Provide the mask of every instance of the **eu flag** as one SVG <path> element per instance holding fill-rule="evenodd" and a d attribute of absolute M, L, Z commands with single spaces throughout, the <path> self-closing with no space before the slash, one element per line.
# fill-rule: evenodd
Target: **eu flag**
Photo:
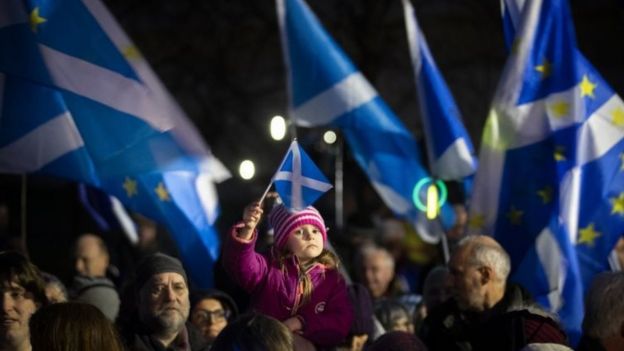
<path fill-rule="evenodd" d="M 608 269 L 608 257 L 621 233 L 624 222 L 624 177 L 622 163 L 624 152 L 624 106 L 621 100 L 578 50 L 567 2 L 563 0 L 531 0 L 522 2 L 505 1 L 503 12 L 504 24 L 511 51 L 485 126 L 480 154 L 480 167 L 477 173 L 472 201 L 470 224 L 471 230 L 491 233 L 509 252 L 513 262 L 512 279 L 521 283 L 531 291 L 543 305 L 558 313 L 573 342 L 578 340 L 583 313 L 583 291 L 595 273 Z"/>
<path fill-rule="evenodd" d="M 3 0 L 0 5 L 0 171 L 20 173 L 38 172 L 84 182 L 100 188 L 120 199 L 126 206 L 166 225 L 177 243 L 191 277 L 198 286 L 211 286 L 212 276 L 211 267 L 217 256 L 219 248 L 218 238 L 212 226 L 218 212 L 218 205 L 213 183 L 224 179 L 230 175 L 209 150 L 193 127 L 111 15 L 98 0 L 11 1 Z"/>
<path fill-rule="evenodd" d="M 371 85 L 329 35 L 303 0 L 277 0 L 277 5 L 291 98 L 290 104 L 292 118 L 298 125 L 307 127 L 328 125 L 340 129 L 358 164 L 367 175 L 373 186 L 384 202 L 395 214 L 411 222 L 426 241 L 437 242 L 442 231 L 438 223 L 427 220 L 424 213 L 415 206 L 412 195 L 419 181 L 429 176 L 421 163 L 416 140 L 380 97 Z M 444 225 L 451 226 L 454 216 L 449 206 L 442 206 L 441 217 Z M 425 204 L 426 186 L 416 190 L 416 197 Z"/>

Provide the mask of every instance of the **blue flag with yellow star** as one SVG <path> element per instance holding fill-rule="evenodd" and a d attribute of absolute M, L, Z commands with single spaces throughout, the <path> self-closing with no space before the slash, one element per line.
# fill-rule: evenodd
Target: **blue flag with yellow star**
<path fill-rule="evenodd" d="M 212 263 L 216 260 L 219 249 L 218 237 L 212 227 L 218 211 L 218 204 L 213 182 L 225 179 L 230 174 L 211 153 L 197 132 L 108 11 L 99 0 L 37 0 L 23 1 L 1 0 L 0 5 L 0 145 L 0 171 L 12 173 L 42 173 L 84 182 L 100 188 L 121 200 L 128 207 L 167 226 L 178 245 L 184 262 L 193 280 L 200 286 L 209 287 L 212 280 Z"/>
<path fill-rule="evenodd" d="M 338 128 L 344 136 L 347 144 L 358 164 L 368 177 L 372 185 L 390 210 L 413 225 L 424 240 L 437 243 L 443 230 L 441 223 L 448 227 L 454 222 L 454 214 L 448 203 L 440 207 L 440 221 L 429 221 L 417 203 L 424 207 L 427 185 L 432 181 L 422 164 L 415 138 L 386 104 L 367 80 L 325 30 L 308 5 L 302 0 L 276 0 L 289 83 L 292 117 L 295 123 L 302 127 L 329 126 Z"/>
<path fill-rule="evenodd" d="M 583 292 L 595 274 L 609 269 L 608 256 L 621 234 L 624 223 L 624 175 L 622 171 L 622 156 L 624 152 L 624 104 L 577 48 L 568 3 L 564 0 L 515 1 L 505 0 L 503 12 L 504 26 L 511 50 L 485 126 L 480 153 L 480 166 L 476 176 L 469 225 L 472 231 L 491 233 L 509 252 L 513 265 L 511 278 L 528 288 L 543 305 L 558 313 L 573 342 L 578 340 L 583 314 Z"/>

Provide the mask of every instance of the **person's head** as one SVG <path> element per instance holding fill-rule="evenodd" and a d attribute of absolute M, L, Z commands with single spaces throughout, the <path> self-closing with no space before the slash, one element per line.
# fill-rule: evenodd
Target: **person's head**
<path fill-rule="evenodd" d="M 75 270 L 80 274 L 89 277 L 105 277 L 109 262 L 109 254 L 106 245 L 100 236 L 92 234 L 84 234 L 77 239 L 74 252 L 75 258 Z"/>
<path fill-rule="evenodd" d="M 45 285 L 45 294 L 49 303 L 53 303 L 68 302 L 68 294 L 67 290 L 65 286 L 55 275 L 45 272 L 41 272 L 41 275 L 44 281 Z"/>
<path fill-rule="evenodd" d="M 401 331 L 410 333 L 414 333 L 414 328 L 411 317 L 406 307 L 396 300 L 390 299 L 382 299 L 375 304 L 375 315 L 384 328 L 387 332 L 396 331 Z"/>
<path fill-rule="evenodd" d="M 384 248 L 373 245 L 366 245 L 361 248 L 356 259 L 356 269 L 361 281 L 367 288 L 374 299 L 380 298 L 386 293 L 395 274 L 395 264 L 394 259 L 390 253 Z"/>
<path fill-rule="evenodd" d="M 235 319 L 238 313 L 238 309 L 232 298 L 224 292 L 214 289 L 195 291 L 190 296 L 191 307 L 190 320 L 201 332 L 209 342 L 213 342 L 219 334 L 229 322 Z"/>
<path fill-rule="evenodd" d="M 423 286 L 423 301 L 426 308 L 429 311 L 449 298 L 451 293 L 449 271 L 447 267 L 441 266 L 436 266 L 426 276 Z"/>
<path fill-rule="evenodd" d="M 453 208 L 455 215 L 455 221 L 453 225 L 447 232 L 448 238 L 455 241 L 461 239 L 465 232 L 468 221 L 468 214 L 466 208 L 463 204 L 454 204 Z"/>
<path fill-rule="evenodd" d="M 393 331 L 385 334 L 378 338 L 371 346 L 368 350 L 373 351 L 427 351 L 427 349 L 423 342 L 414 334 L 402 331 Z"/>
<path fill-rule="evenodd" d="M 78 350 L 101 351 L 121 351 L 123 348 L 115 328 L 109 320 L 95 307 L 88 304 L 73 302 L 67 303 L 58 303 L 43 307 L 34 314 L 30 321 L 30 327 L 31 333 L 30 338 L 33 351 L 65 351 Z"/>
<path fill-rule="evenodd" d="M 481 235 L 467 236 L 459 242 L 451 257 L 448 265 L 450 273 L 452 294 L 461 310 L 476 312 L 482 312 L 492 307 L 503 298 L 506 285 L 506 281 L 510 271 L 510 258 L 503 248 L 492 237 Z"/>
<path fill-rule="evenodd" d="M 279 252 L 287 252 L 297 257 L 301 263 L 306 263 L 315 259 L 323 253 L 327 236 L 325 224 L 323 219 L 319 212 L 314 208 L 310 206 L 301 211 L 292 212 L 282 204 L 277 204 L 271 211 L 268 218 L 270 225 L 274 231 L 274 244 Z"/>
<path fill-rule="evenodd" d="M 585 307 L 585 314 L 583 322 L 583 334 L 599 340 L 607 351 L 620 350 L 624 350 L 624 299 L 622 298 L 624 290 L 624 272 L 606 272 L 600 274 L 595 277 L 586 296 Z"/>
<path fill-rule="evenodd" d="M 139 321 L 144 325 L 151 334 L 166 335 L 177 334 L 183 327 L 189 315 L 190 307 L 187 277 L 183 267 L 179 260 L 170 256 L 160 253 L 145 257 L 139 264 L 136 270 L 135 290 L 137 301 Z"/>
<path fill-rule="evenodd" d="M 29 344 L 29 328 L 28 323 L 31 316 L 37 309 L 47 303 L 43 281 L 38 268 L 20 254 L 13 252 L 0 252 L 0 289 L 2 294 L 0 314 L 1 323 L 0 328 L 0 349 L 4 347 L 22 348 Z"/>
<path fill-rule="evenodd" d="M 216 339 L 212 346 L 213 350 L 228 351 L 293 351 L 293 336 L 286 326 L 274 318 L 258 313 L 249 313 L 241 316 L 237 319 L 226 326 Z"/>

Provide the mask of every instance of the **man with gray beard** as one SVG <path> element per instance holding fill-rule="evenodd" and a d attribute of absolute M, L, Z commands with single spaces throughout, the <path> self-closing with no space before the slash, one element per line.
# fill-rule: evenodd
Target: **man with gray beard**
<path fill-rule="evenodd" d="M 186 274 L 179 260 L 161 253 L 157 253 L 143 259 L 139 264 L 136 270 L 136 279 L 128 290 L 123 302 L 119 322 L 128 350 L 147 351 L 201 351 L 210 349 L 208 344 L 197 330 L 187 321 L 190 308 L 188 283 Z"/>

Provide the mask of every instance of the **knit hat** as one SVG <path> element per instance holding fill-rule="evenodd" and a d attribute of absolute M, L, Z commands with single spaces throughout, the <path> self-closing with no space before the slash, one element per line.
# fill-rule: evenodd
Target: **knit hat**
<path fill-rule="evenodd" d="M 277 204 L 271 211 L 268 218 L 270 226 L 274 229 L 274 243 L 279 250 L 283 249 L 291 232 L 298 227 L 305 224 L 310 224 L 315 226 L 321 231 L 324 244 L 327 239 L 326 227 L 323 219 L 318 211 L 314 207 L 309 206 L 300 211 L 291 211 L 282 204 Z"/>
<path fill-rule="evenodd" d="M 164 273 L 177 273 L 181 275 L 188 284 L 188 280 L 184 269 L 180 261 L 175 258 L 162 253 L 156 253 L 142 259 L 136 270 L 136 285 L 137 289 L 142 288 L 145 283 L 154 275 Z"/>

